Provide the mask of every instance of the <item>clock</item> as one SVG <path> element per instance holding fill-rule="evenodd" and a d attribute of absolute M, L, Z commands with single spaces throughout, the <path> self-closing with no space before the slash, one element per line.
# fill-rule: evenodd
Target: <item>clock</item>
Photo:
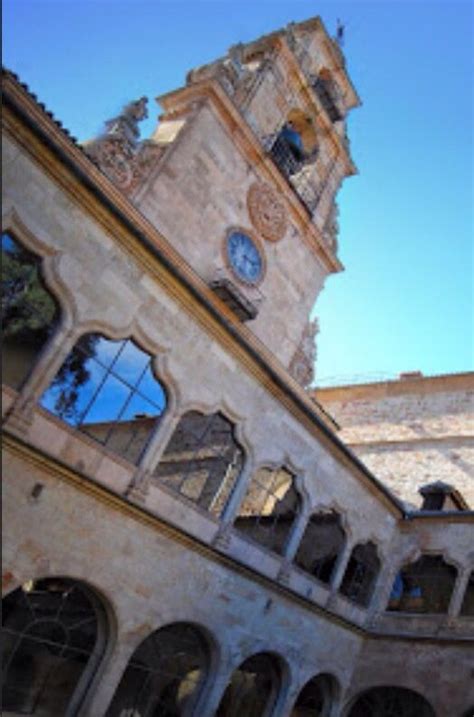
<path fill-rule="evenodd" d="M 227 257 L 232 270 L 238 279 L 249 284 L 257 284 L 263 278 L 264 262 L 263 255 L 254 240 L 244 233 L 240 231 L 233 231 L 227 236 L 226 245 Z"/>

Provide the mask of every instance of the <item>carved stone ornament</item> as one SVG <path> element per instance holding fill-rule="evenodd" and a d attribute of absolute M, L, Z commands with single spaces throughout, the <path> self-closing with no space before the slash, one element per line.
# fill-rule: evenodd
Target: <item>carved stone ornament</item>
<path fill-rule="evenodd" d="M 247 198 L 247 203 L 250 219 L 253 225 L 257 231 L 264 239 L 275 242 L 281 240 L 284 236 L 286 232 L 288 222 L 286 210 L 275 191 L 268 185 L 260 183 L 255 183 L 249 188 Z"/>
<path fill-rule="evenodd" d="M 147 117 L 147 101 L 145 97 L 130 103 L 124 107 L 121 114 L 105 123 L 105 133 L 84 145 L 84 150 L 113 183 L 126 194 L 132 194 L 149 175 L 164 151 L 162 147 L 150 140 L 138 141 L 139 137 L 138 123 Z"/>
<path fill-rule="evenodd" d="M 289 371 L 293 378 L 304 388 L 308 388 L 314 379 L 314 366 L 316 355 L 315 337 L 319 331 L 318 321 L 316 319 L 307 323 L 297 349 L 292 359 L 289 367 Z"/>

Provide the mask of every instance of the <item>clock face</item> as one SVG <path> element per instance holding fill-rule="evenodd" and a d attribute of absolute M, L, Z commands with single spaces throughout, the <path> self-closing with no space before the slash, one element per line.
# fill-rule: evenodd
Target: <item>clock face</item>
<path fill-rule="evenodd" d="M 261 253 L 251 238 L 246 234 L 239 232 L 232 232 L 227 239 L 227 252 L 230 263 L 233 270 L 239 279 L 248 283 L 253 284 L 258 283 L 262 276 L 263 272 L 263 261 Z"/>

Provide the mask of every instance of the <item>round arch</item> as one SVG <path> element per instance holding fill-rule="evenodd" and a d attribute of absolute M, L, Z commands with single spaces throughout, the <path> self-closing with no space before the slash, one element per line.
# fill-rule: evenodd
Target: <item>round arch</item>
<path fill-rule="evenodd" d="M 84 582 L 68 577 L 58 576 L 29 580 L 6 595 L 2 601 L 2 645 L 3 681 L 2 709 L 10 713 L 31 714 L 41 713 L 45 717 L 61 714 L 76 715 L 83 704 L 92 682 L 100 669 L 110 639 L 111 627 L 110 611 L 98 593 Z"/>
<path fill-rule="evenodd" d="M 303 686 L 298 695 L 289 717 L 330 717 L 334 712 L 335 705 L 340 693 L 339 684 L 335 677 L 330 674 L 321 673 L 313 677 Z"/>
<path fill-rule="evenodd" d="M 369 688 L 354 698 L 345 713 L 346 717 L 394 717 L 436 717 L 434 710 L 426 699 L 416 691 L 402 687 L 388 685 Z"/>
<path fill-rule="evenodd" d="M 130 658 L 106 714 L 109 717 L 117 717 L 124 714 L 143 715 L 170 715 L 192 714 L 207 684 L 213 660 L 213 643 L 206 630 L 192 623 L 184 622 L 174 622 L 159 628 L 146 637 L 136 648 Z"/>
<path fill-rule="evenodd" d="M 272 652 L 259 652 L 248 657 L 233 671 L 222 697 L 214 717 L 266 717 L 270 717 L 276 705 L 283 686 L 285 669 L 282 660 Z"/>

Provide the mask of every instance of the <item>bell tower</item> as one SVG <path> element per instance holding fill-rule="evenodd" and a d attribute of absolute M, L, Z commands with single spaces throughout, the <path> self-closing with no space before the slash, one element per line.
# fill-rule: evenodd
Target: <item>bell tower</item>
<path fill-rule="evenodd" d="M 185 86 L 156 99 L 164 110 L 152 137 L 135 145 L 107 134 L 87 145 L 87 150 L 148 219 L 162 232 L 213 293 L 230 308 L 235 321 L 243 322 L 303 386 L 311 383 L 315 354 L 314 339 L 318 326 L 309 322 L 310 313 L 327 276 L 343 269 L 337 255 L 337 215 L 336 194 L 344 178 L 356 173 L 346 133 L 346 116 L 360 101 L 349 77 L 339 43 L 330 37 L 318 17 L 231 48 L 225 57 L 189 72 Z"/>

